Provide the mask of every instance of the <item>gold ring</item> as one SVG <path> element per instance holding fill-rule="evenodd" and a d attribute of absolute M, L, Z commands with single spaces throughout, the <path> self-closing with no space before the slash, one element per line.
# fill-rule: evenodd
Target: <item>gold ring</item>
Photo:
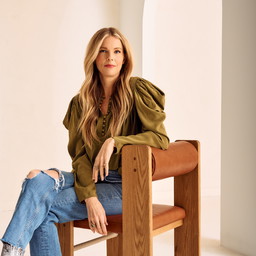
<path fill-rule="evenodd" d="M 90 225 L 93 229 L 96 225 L 95 224 L 91 222 Z"/>

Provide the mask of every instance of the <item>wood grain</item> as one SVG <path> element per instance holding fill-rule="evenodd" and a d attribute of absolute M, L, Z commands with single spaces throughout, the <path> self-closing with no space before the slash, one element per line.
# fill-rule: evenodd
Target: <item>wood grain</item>
<path fill-rule="evenodd" d="M 123 235 L 121 234 L 120 233 L 117 237 L 107 240 L 107 256 L 123 256 Z"/>
<path fill-rule="evenodd" d="M 152 173 L 151 150 L 150 146 L 140 145 L 134 145 L 132 146 L 127 146 L 123 148 L 122 157 L 123 200 L 123 232 L 124 236 L 123 243 L 123 256 L 152 256 L 152 182 Z"/>
<path fill-rule="evenodd" d="M 175 228 L 179 227 L 183 225 L 183 220 L 179 220 L 174 222 L 173 222 L 160 228 L 154 229 L 153 232 L 153 236 L 156 236 L 160 234 L 168 231 Z"/>

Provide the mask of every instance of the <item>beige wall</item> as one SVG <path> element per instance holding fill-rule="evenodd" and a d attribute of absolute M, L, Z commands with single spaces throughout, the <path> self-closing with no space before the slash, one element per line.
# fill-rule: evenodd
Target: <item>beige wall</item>
<path fill-rule="evenodd" d="M 221 240 L 223 245 L 237 251 L 249 256 L 254 256 L 256 253 L 256 245 L 255 241 L 256 235 L 256 188 L 255 184 L 256 178 L 255 160 L 256 130 L 256 124 L 255 120 L 256 112 L 256 103 L 255 99 L 256 93 L 256 53 L 255 49 L 256 43 L 256 32 L 255 28 L 256 20 L 256 1 L 252 0 L 243 1 L 241 0 L 223 0 L 223 66 L 222 107 L 222 168 L 221 225 Z"/>

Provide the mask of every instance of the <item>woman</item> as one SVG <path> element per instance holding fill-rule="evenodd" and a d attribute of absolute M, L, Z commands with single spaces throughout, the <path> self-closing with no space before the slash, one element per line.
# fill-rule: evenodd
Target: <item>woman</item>
<path fill-rule="evenodd" d="M 72 159 L 73 172 L 62 172 L 55 168 L 51 168 L 45 171 L 33 170 L 29 173 L 23 184 L 21 193 L 12 219 L 2 239 L 4 245 L 1 255 L 24 255 L 24 249 L 30 241 L 30 251 L 32 256 L 61 255 L 57 231 L 54 223 L 88 218 L 91 230 L 104 235 L 107 235 L 107 215 L 120 214 L 122 210 L 122 198 L 120 152 L 123 146 L 127 144 L 146 144 L 150 146 L 166 149 L 169 142 L 163 123 L 165 118 L 164 107 L 164 93 L 149 82 L 141 78 L 130 77 L 133 65 L 130 47 L 124 36 L 116 28 L 103 28 L 95 33 L 88 45 L 84 65 L 86 77 L 78 95 L 72 99 L 63 122 L 69 133 L 68 151 Z"/>

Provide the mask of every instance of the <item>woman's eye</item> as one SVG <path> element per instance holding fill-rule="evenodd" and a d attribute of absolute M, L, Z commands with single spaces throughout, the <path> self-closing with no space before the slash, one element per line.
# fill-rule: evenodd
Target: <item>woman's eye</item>
<path fill-rule="evenodd" d="M 98 52 L 103 53 L 107 52 L 108 51 L 102 49 Z"/>
<path fill-rule="evenodd" d="M 121 51 L 120 50 L 116 50 L 115 53 L 118 54 L 116 53 L 121 53 Z"/>

